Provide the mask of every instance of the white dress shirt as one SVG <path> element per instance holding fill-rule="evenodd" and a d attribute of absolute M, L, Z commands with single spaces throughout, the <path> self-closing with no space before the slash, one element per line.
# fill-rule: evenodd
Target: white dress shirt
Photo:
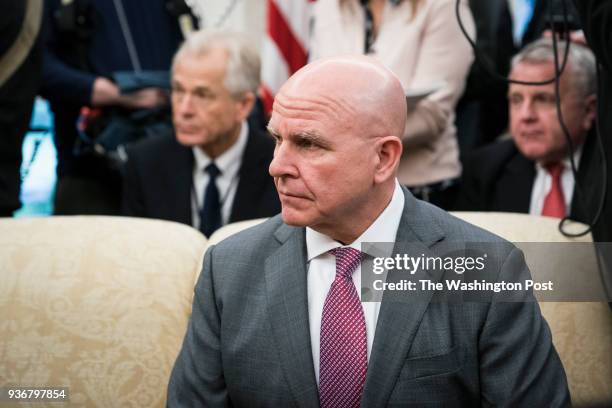
<path fill-rule="evenodd" d="M 532 188 L 529 213 L 533 215 L 541 215 L 543 208 L 545 198 L 552 188 L 552 178 L 548 171 L 540 163 L 536 163 L 536 175 Z M 571 168 L 571 164 L 569 158 L 563 159 L 563 170 L 561 174 L 561 187 L 563 192 L 566 214 L 569 215 L 571 211 L 571 201 L 573 196 L 575 185 L 575 180 Z M 578 168 L 582 152 L 582 145 L 576 149 L 574 156 L 574 161 L 577 169 Z"/>
<path fill-rule="evenodd" d="M 319 232 L 306 227 L 306 239 L 308 262 L 307 288 L 308 292 L 308 308 L 313 361 L 317 383 L 319 382 L 320 336 L 320 328 L 324 303 L 335 277 L 335 257 L 327 251 L 343 246 L 342 244 Z M 361 243 L 376 242 L 395 242 L 397 232 L 403 211 L 405 198 L 397 179 L 395 189 L 391 200 L 387 207 L 362 235 L 348 246 L 361 251 Z M 367 356 L 369 361 L 380 307 L 380 302 L 362 302 L 365 320 L 367 339 Z M 352 276 L 358 294 L 361 299 L 361 265 L 359 265 Z M 380 254 L 367 254 L 373 256 L 380 256 Z"/>
<path fill-rule="evenodd" d="M 249 129 L 247 123 L 243 121 L 238 139 L 230 148 L 215 159 L 214 162 L 221 172 L 216 178 L 216 182 L 220 197 L 222 218 L 222 224 L 226 224 L 229 219 L 233 202 L 236 192 L 239 179 L 239 172 L 242 162 L 242 158 L 247 142 Z M 203 204 L 204 192 L 209 180 L 209 176 L 205 169 L 212 161 L 204 151 L 198 147 L 193 147 L 194 158 L 193 181 L 191 193 L 192 215 L 192 226 L 198 228 L 200 224 L 200 210 Z"/>

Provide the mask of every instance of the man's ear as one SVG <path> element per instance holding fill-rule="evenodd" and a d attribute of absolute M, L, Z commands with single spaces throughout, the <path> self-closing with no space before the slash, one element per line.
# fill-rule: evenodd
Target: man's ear
<path fill-rule="evenodd" d="M 597 96 L 593 94 L 585 98 L 585 113 L 582 125 L 585 131 L 589 131 L 592 127 L 596 118 L 597 114 Z"/>
<path fill-rule="evenodd" d="M 401 140 L 395 136 L 386 136 L 377 140 L 378 145 L 377 150 L 378 158 L 378 162 L 376 167 L 375 180 L 376 183 L 382 183 L 396 176 L 396 172 L 402 153 L 403 148 Z"/>
<path fill-rule="evenodd" d="M 245 93 L 236 99 L 237 108 L 238 121 L 242 122 L 242 121 L 246 120 L 254 106 L 256 99 L 255 93 L 249 91 Z"/>

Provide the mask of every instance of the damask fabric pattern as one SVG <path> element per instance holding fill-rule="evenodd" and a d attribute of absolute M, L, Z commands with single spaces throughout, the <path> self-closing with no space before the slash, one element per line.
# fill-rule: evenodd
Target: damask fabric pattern
<path fill-rule="evenodd" d="M 553 342 L 560 356 L 568 377 L 568 382 L 573 405 L 577 407 L 594 406 L 612 406 L 612 389 L 610 385 L 612 377 L 612 313 L 607 303 L 589 302 L 541 302 L 540 307 L 543 315 L 549 324 L 553 335 Z"/>
<path fill-rule="evenodd" d="M 0 346 L 0 381 L 1 385 L 69 387 L 71 403 L 75 406 L 100 407 L 140 406 L 145 407 L 164 406 L 168 377 L 182 341 L 190 311 L 194 284 L 200 269 L 206 241 L 200 233 L 190 227 L 165 221 L 108 217 L 53 217 L 42 219 L 0 220 Z M 36 403 L 37 407 L 57 405 L 52 403 Z"/>

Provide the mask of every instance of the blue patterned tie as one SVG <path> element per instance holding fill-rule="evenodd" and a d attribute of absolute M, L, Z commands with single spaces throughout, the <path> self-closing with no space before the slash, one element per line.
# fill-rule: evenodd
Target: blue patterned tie
<path fill-rule="evenodd" d="M 214 163 L 210 163 L 205 169 L 209 176 L 209 181 L 204 193 L 203 205 L 200 212 L 200 230 L 206 237 L 210 237 L 211 234 L 221 226 L 221 210 L 220 195 L 216 183 L 216 177 L 222 173 Z"/>

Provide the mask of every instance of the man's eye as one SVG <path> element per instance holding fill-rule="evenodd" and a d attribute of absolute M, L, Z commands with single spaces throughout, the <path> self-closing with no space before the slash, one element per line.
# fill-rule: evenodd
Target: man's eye
<path fill-rule="evenodd" d="M 199 91 L 201 92 L 195 92 L 194 95 L 197 98 L 201 100 L 209 100 L 214 99 L 214 95 L 212 93 L 203 91 Z"/>
<path fill-rule="evenodd" d="M 551 94 L 547 94 L 542 96 L 542 102 L 546 103 L 547 104 L 555 104 L 556 102 L 556 96 Z"/>
<path fill-rule="evenodd" d="M 511 105 L 517 105 L 521 103 L 522 102 L 522 98 L 519 96 L 513 95 L 515 96 L 510 96 L 509 101 Z"/>
<path fill-rule="evenodd" d="M 313 141 L 305 139 L 297 142 L 297 145 L 301 148 L 307 149 L 311 149 L 316 147 L 316 145 Z"/>

